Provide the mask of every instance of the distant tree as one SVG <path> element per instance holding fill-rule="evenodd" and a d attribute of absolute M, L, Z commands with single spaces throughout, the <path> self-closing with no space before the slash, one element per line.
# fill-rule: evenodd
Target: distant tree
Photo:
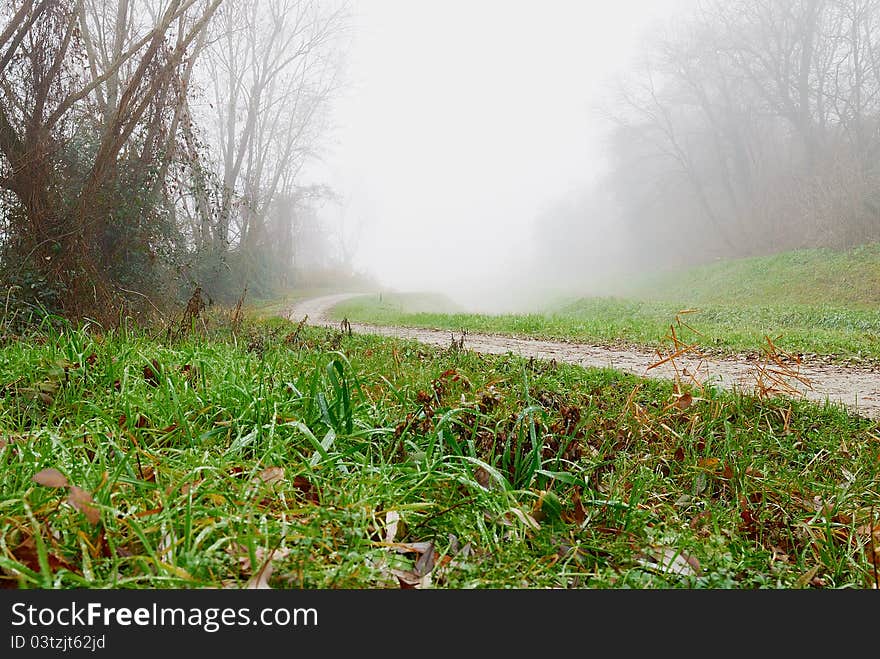
<path fill-rule="evenodd" d="M 205 277 L 215 279 L 228 270 L 227 251 L 235 248 L 240 278 L 247 279 L 256 262 L 271 252 L 277 233 L 270 232 L 267 223 L 271 214 L 277 232 L 281 209 L 293 207 L 279 200 L 300 199 L 296 179 L 305 161 L 313 156 L 325 128 L 327 104 L 340 85 L 339 39 L 348 27 L 347 6 L 306 0 L 241 0 L 223 7 L 213 27 L 210 45 L 206 49 L 206 72 L 212 100 L 207 118 L 219 165 L 221 194 L 218 212 L 209 232 L 200 233 L 201 247 L 212 264 Z M 216 281 L 205 281 L 206 285 L 218 292 L 223 286 Z"/>
<path fill-rule="evenodd" d="M 706 260 L 722 254 L 745 255 L 803 246 L 843 246 L 880 238 L 880 4 L 877 0 L 705 0 L 658 37 L 645 54 L 643 68 L 621 83 L 617 103 L 607 110 L 616 127 L 608 142 L 613 166 L 608 185 L 618 191 L 620 219 L 645 241 L 650 258 L 673 262 Z"/>

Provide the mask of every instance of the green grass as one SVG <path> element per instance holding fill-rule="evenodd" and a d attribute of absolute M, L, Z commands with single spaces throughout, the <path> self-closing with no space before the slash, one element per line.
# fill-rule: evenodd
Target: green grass
<path fill-rule="evenodd" d="M 669 274 L 627 288 L 630 297 L 596 297 L 553 303 L 533 313 L 507 314 L 481 314 L 447 313 L 442 309 L 426 310 L 425 300 L 417 308 L 415 296 L 367 296 L 342 303 L 333 312 L 336 317 L 354 321 L 529 336 L 611 344 L 624 344 L 657 347 L 667 342 L 666 337 L 679 312 L 688 308 L 696 311 L 681 318 L 699 333 L 677 327 L 681 339 L 721 353 L 753 352 L 761 350 L 768 335 L 780 349 L 796 353 L 828 355 L 845 360 L 880 360 L 880 247 L 868 246 L 846 252 L 809 250 L 705 266 L 673 275 Z"/>
<path fill-rule="evenodd" d="M 848 250 L 806 249 L 759 257 L 723 261 L 678 272 L 669 272 L 632 282 L 622 288 L 628 296 L 644 299 L 659 299 L 680 303 L 707 305 L 766 305 L 772 307 L 797 307 L 834 306 L 840 308 L 874 310 L 880 303 L 880 243 L 862 245 Z"/>
<path fill-rule="evenodd" d="M 172 343 L 139 330 L 108 332 L 49 323 L 0 343 L 0 566 L 6 586 L 36 588 L 126 588 L 241 587 L 274 555 L 269 585 L 276 588 L 396 588 L 416 571 L 419 545 L 386 543 L 396 517 L 395 543 L 434 543 L 434 567 L 419 564 L 433 587 L 753 588 L 870 587 L 873 582 L 868 527 L 880 504 L 876 481 L 880 442 L 877 424 L 834 407 L 708 391 L 683 409 L 673 405 L 672 385 L 619 373 L 427 347 L 408 342 L 302 327 L 280 320 L 247 320 L 236 334 L 222 326 Z M 95 501 L 69 505 L 70 488 L 38 485 L 33 476 L 53 467 Z M 666 570 L 656 560 L 680 553 L 692 561 Z"/>

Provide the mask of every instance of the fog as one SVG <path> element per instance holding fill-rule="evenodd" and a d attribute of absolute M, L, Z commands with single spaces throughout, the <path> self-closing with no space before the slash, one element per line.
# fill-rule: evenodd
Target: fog
<path fill-rule="evenodd" d="M 609 130 L 601 110 L 616 76 L 633 64 L 651 28 L 685 4 L 682 0 L 623 0 L 615 2 L 555 0 L 539 3 L 493 0 L 436 2 L 404 0 L 365 0 L 354 4 L 352 39 L 347 57 L 347 86 L 333 105 L 331 140 L 320 161 L 309 165 L 306 177 L 328 182 L 346 197 L 345 204 L 325 204 L 320 215 L 333 228 L 344 218 L 356 265 L 393 290 L 443 291 L 466 305 L 494 309 L 520 305 L 545 289 L 560 288 L 569 281 L 555 266 L 538 238 L 561 215 L 553 211 L 579 201 L 606 166 L 602 136 Z M 622 261 L 609 258 L 608 248 L 621 246 L 613 224 L 597 214 L 591 220 L 596 230 L 579 228 L 578 236 L 596 234 L 581 250 L 584 261 L 592 260 L 596 277 L 605 277 Z M 589 275 L 577 283 L 582 289 L 590 288 Z"/>
<path fill-rule="evenodd" d="M 203 291 L 209 299 L 233 305 L 247 293 L 265 300 L 303 289 L 361 287 L 445 293 L 464 306 L 488 310 L 534 308 L 561 295 L 630 295 L 629 280 L 710 262 L 816 247 L 846 249 L 880 239 L 880 0 L 619 0 L 614 2 L 475 0 L 83 0 L 75 4 L 19 1 L 0 7 L 0 188 L 0 280 L 18 290 L 22 303 L 76 316 L 115 317 L 120 305 L 137 306 L 147 314 Z"/>

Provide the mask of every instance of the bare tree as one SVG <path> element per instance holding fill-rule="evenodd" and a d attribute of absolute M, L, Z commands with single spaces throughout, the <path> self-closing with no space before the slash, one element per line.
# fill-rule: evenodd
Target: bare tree
<path fill-rule="evenodd" d="M 106 273 L 112 258 L 114 204 L 119 201 L 119 177 L 124 174 L 129 185 L 134 181 L 155 184 L 157 156 L 168 147 L 167 121 L 183 88 L 181 73 L 221 0 L 166 0 L 152 21 L 135 24 L 133 2 L 119 0 L 112 22 L 97 14 L 99 4 L 78 0 L 16 0 L 2 10 L 7 21 L 0 38 L 5 47 L 0 74 L 0 185 L 13 193 L 22 215 L 10 229 L 20 259 L 37 264 L 63 292 L 60 303 L 70 313 L 91 312 L 110 315 L 116 292 Z M 119 169 L 122 160 L 133 166 L 133 171 Z"/>
<path fill-rule="evenodd" d="M 224 7 L 215 26 L 211 45 L 206 49 L 213 99 L 209 118 L 218 147 L 217 154 L 222 182 L 220 206 L 211 230 L 202 234 L 202 249 L 210 248 L 215 257 L 215 267 L 222 268 L 225 254 L 233 245 L 244 252 L 255 252 L 267 243 L 266 217 L 278 199 L 296 197 L 296 177 L 305 160 L 312 155 L 324 127 L 325 107 L 339 84 L 338 37 L 347 29 L 347 10 L 344 4 L 334 6 L 309 0 L 245 0 Z"/>

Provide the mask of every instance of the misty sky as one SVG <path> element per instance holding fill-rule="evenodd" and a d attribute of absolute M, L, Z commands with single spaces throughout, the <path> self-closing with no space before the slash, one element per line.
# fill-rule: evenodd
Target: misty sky
<path fill-rule="evenodd" d="M 611 76 L 634 58 L 650 24 L 685 0 L 544 0 L 535 3 L 512 0 L 354 0 L 354 37 L 348 60 L 349 87 L 336 104 L 333 120 L 337 124 L 323 166 L 312 166 L 308 176 L 327 181 L 350 199 L 345 210 L 346 226 L 364 223 L 355 262 L 397 290 L 459 290 L 486 287 L 526 259 L 537 214 L 589 182 L 601 168 L 600 121 L 595 111 Z M 327 206 L 324 217 L 337 221 L 339 209 Z"/>

